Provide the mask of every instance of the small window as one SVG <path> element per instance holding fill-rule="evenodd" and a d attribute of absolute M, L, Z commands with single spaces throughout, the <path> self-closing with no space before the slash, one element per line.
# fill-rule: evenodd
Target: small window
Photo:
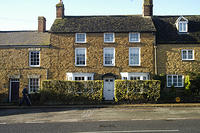
<path fill-rule="evenodd" d="M 122 77 L 122 80 L 127 80 L 127 77 Z"/>
<path fill-rule="evenodd" d="M 183 22 L 185 21 L 181 22 L 183 21 L 179 22 L 179 32 L 187 32 L 187 22 Z"/>
<path fill-rule="evenodd" d="M 132 66 L 140 66 L 140 48 L 129 48 L 129 65 Z"/>
<path fill-rule="evenodd" d="M 92 80 L 92 77 L 88 77 L 87 81 L 88 80 Z"/>
<path fill-rule="evenodd" d="M 115 42 L 115 38 L 114 33 L 104 33 L 104 42 L 108 43 L 112 43 Z"/>
<path fill-rule="evenodd" d="M 39 88 L 39 79 L 37 78 L 30 78 L 29 81 L 29 93 L 33 93 L 38 92 Z"/>
<path fill-rule="evenodd" d="M 140 33 L 129 33 L 129 42 L 140 42 Z"/>
<path fill-rule="evenodd" d="M 182 50 L 182 60 L 194 60 L 194 50 Z"/>
<path fill-rule="evenodd" d="M 140 80 L 140 76 L 132 76 L 131 75 L 130 80 Z"/>
<path fill-rule="evenodd" d="M 78 66 L 86 66 L 86 48 L 76 48 L 75 51 L 75 65 Z"/>
<path fill-rule="evenodd" d="M 170 86 L 179 87 L 183 87 L 184 86 L 183 81 L 184 83 L 184 77 L 181 75 L 167 75 L 167 87 L 172 87 Z"/>
<path fill-rule="evenodd" d="M 86 33 L 76 33 L 76 43 L 86 43 Z"/>
<path fill-rule="evenodd" d="M 115 66 L 115 48 L 104 48 L 104 66 Z"/>
<path fill-rule="evenodd" d="M 176 25 L 177 29 L 179 32 L 180 33 L 187 33 L 188 31 L 188 19 L 184 18 L 186 17 L 180 16 L 176 21 Z"/>
<path fill-rule="evenodd" d="M 85 77 L 75 77 L 75 81 L 84 81 L 85 79 Z"/>
<path fill-rule="evenodd" d="M 32 67 L 39 67 L 40 65 L 40 51 L 30 51 L 29 54 L 29 65 Z"/>

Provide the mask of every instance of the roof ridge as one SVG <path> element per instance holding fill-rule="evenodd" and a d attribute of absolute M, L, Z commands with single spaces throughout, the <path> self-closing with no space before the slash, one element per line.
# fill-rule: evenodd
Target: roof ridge
<path fill-rule="evenodd" d="M 69 16 L 65 16 L 65 18 L 70 17 L 118 17 L 131 16 L 143 16 L 141 14 L 138 14 L 134 15 L 89 15 L 77 16 L 73 15 L 75 16 L 67 15 Z"/>

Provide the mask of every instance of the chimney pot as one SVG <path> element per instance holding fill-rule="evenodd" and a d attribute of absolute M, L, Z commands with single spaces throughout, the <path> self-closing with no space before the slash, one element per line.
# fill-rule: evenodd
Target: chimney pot
<path fill-rule="evenodd" d="M 56 5 L 56 18 L 59 19 L 63 19 L 65 15 L 64 14 L 64 9 L 65 11 L 64 6 L 64 5 L 62 1 L 63 0 L 59 0 L 61 1 Z"/>
<path fill-rule="evenodd" d="M 152 17 L 153 15 L 153 0 L 144 0 L 143 7 L 143 16 L 146 17 Z"/>

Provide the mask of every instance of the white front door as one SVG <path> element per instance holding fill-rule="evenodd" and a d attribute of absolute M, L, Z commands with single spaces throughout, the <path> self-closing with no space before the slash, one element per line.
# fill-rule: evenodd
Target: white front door
<path fill-rule="evenodd" d="M 114 96 L 114 79 L 112 78 L 104 78 L 104 89 L 103 93 L 105 101 L 106 100 L 113 100 Z"/>

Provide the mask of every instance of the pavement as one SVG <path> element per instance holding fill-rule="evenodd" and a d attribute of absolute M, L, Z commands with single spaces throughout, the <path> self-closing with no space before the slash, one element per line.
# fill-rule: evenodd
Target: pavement
<path fill-rule="evenodd" d="M 106 104 L 102 105 L 104 104 L 96 105 L 43 105 L 35 106 L 37 105 L 29 106 L 19 106 L 7 104 L 0 104 L 0 109 L 19 109 L 26 108 L 31 109 L 31 108 L 35 109 L 40 108 L 129 108 L 134 107 L 132 108 L 141 107 L 200 107 L 200 103 L 178 103 L 174 104 L 118 104 L 120 105 L 112 104 Z"/>

